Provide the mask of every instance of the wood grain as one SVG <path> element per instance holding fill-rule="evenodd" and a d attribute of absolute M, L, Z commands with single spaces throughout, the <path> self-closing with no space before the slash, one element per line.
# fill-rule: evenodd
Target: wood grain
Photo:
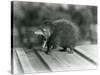
<path fill-rule="evenodd" d="M 26 54 L 22 48 L 17 48 L 16 51 L 16 53 L 18 57 L 20 63 L 25 74 L 26 73 L 32 73 L 36 72 L 34 68 L 32 68 L 32 66 Z"/>

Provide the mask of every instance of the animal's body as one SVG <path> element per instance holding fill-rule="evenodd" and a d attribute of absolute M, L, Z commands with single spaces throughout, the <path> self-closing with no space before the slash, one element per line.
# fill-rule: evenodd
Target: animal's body
<path fill-rule="evenodd" d="M 51 29 L 51 33 L 47 40 L 47 44 L 46 42 L 47 49 L 46 53 L 48 54 L 51 50 L 52 46 L 54 50 L 56 48 L 58 47 L 62 47 L 64 49 L 61 51 L 67 51 L 65 50 L 70 49 L 69 53 L 70 52 L 72 52 L 78 40 L 79 36 L 79 30 L 77 26 L 71 22 L 67 20 L 63 19 L 58 20 L 54 21 L 51 23 L 49 23 L 54 25 L 52 25 L 53 27 Z"/>

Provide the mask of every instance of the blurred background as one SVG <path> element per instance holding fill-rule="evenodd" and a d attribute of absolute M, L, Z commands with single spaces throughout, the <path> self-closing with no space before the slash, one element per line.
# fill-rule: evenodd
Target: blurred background
<path fill-rule="evenodd" d="M 43 40 L 42 40 L 43 38 L 38 36 L 33 33 L 35 31 L 39 29 L 37 28 L 43 25 L 42 23 L 46 20 L 52 20 L 52 21 L 63 18 L 63 19 L 67 19 L 74 23 L 79 27 L 81 35 L 80 33 L 80 39 L 78 44 L 77 45 L 95 44 L 97 44 L 97 6 L 93 6 L 79 5 L 63 4 L 46 3 L 29 2 L 14 1 L 13 4 L 13 18 L 12 35 L 11 35 L 13 38 L 13 47 L 21 47 L 30 48 L 38 46 L 41 46 L 43 44 Z"/>

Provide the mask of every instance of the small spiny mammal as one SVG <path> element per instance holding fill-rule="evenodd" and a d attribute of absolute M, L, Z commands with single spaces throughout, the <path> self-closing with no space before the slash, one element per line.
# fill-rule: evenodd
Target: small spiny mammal
<path fill-rule="evenodd" d="M 73 23 L 68 20 L 64 19 L 60 19 L 58 20 L 52 21 L 48 21 L 44 22 L 45 31 L 43 30 L 41 31 L 45 34 L 43 35 L 46 36 L 46 41 L 44 47 L 47 47 L 47 50 L 44 52 L 47 54 L 51 53 L 50 52 L 58 47 L 62 47 L 62 49 L 58 51 L 67 51 L 69 53 L 73 53 L 73 50 L 76 45 L 77 42 L 79 38 L 79 30 L 77 26 Z M 45 35 L 48 34 L 47 36 Z"/>
<path fill-rule="evenodd" d="M 77 26 L 71 22 L 67 20 L 63 19 L 59 19 L 59 20 L 54 21 L 51 23 L 48 24 L 54 24 L 50 26 L 52 26 L 51 31 L 51 33 L 47 40 L 46 44 L 47 48 L 47 51 L 44 53 L 49 54 L 51 51 L 52 46 L 54 50 L 56 48 L 58 47 L 62 47 L 63 49 L 59 51 L 65 51 L 69 50 L 69 53 L 72 53 L 75 46 L 79 38 L 79 30 Z"/>

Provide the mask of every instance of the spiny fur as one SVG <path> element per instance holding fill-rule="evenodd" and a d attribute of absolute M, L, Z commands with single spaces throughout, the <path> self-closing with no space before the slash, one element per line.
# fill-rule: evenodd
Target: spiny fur
<path fill-rule="evenodd" d="M 46 46 L 47 44 L 47 49 L 46 53 L 48 54 L 50 52 L 51 48 L 52 45 L 53 47 L 54 48 L 59 47 L 63 47 L 64 49 L 69 48 L 72 50 L 73 50 L 78 40 L 79 36 L 79 30 L 77 26 L 71 22 L 67 20 L 63 19 L 59 19 L 59 20 L 54 21 L 50 24 L 54 24 L 52 25 L 53 27 L 53 31 L 51 28 L 51 32 L 52 31 L 50 36 L 47 41 Z"/>

